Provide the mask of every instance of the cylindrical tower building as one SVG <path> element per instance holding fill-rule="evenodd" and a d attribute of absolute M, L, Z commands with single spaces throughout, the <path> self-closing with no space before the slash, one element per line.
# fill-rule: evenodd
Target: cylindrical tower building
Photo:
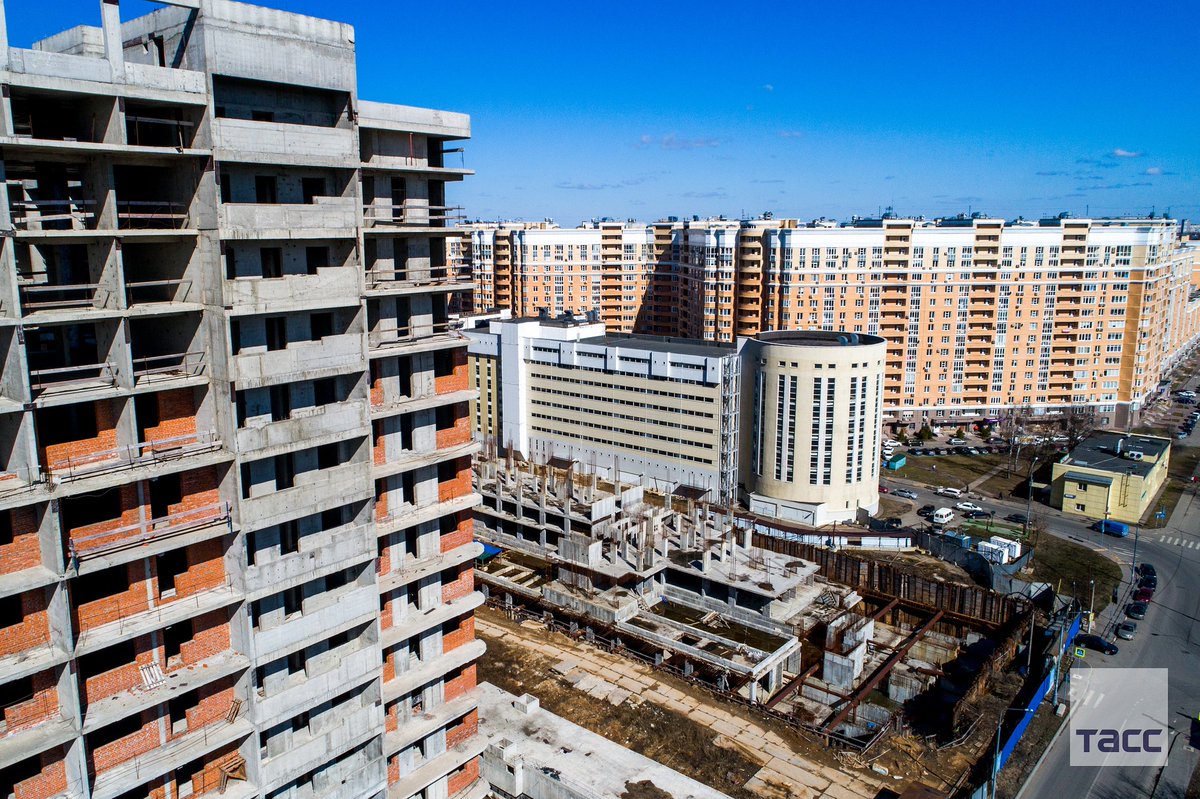
<path fill-rule="evenodd" d="M 775 331 L 740 340 L 743 379 L 741 472 L 744 498 L 751 512 L 813 526 L 854 520 L 860 508 L 874 514 L 878 506 L 879 439 L 882 409 L 882 386 L 887 344 L 880 336 L 824 331 Z"/>

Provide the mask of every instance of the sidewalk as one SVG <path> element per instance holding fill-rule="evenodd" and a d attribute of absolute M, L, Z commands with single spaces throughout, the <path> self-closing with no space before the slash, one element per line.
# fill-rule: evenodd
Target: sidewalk
<path fill-rule="evenodd" d="M 585 645 L 562 644 L 546 635 L 539 624 L 526 622 L 516 630 L 492 622 L 476 614 L 476 628 L 481 639 L 517 638 L 522 646 L 556 661 L 553 671 L 577 689 L 613 704 L 649 702 L 683 715 L 713 731 L 720 745 L 739 750 L 763 767 L 745 784 L 746 789 L 766 799 L 875 799 L 883 787 L 893 784 L 872 776 L 848 772 L 809 760 L 792 750 L 788 743 L 777 734 L 728 710 L 729 706 L 710 697 L 685 693 L 660 680 L 658 674 L 643 664 Z"/>

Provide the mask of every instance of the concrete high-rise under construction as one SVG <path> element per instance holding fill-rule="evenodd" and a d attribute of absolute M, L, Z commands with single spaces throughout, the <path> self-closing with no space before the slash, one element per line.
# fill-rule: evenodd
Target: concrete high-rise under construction
<path fill-rule="evenodd" d="M 121 22 L 117 0 L 102 0 L 102 27 L 76 27 L 24 49 L 9 48 L 0 4 L 0 150 L 7 190 L 0 200 L 0 798 L 175 799 L 206 794 L 287 799 L 329 797 L 480 798 L 474 664 L 484 649 L 474 636 L 473 612 L 482 599 L 473 586 L 471 454 L 465 341 L 451 327 L 449 310 L 469 282 L 447 255 L 447 184 L 470 173 L 443 160 L 470 131 L 463 114 L 359 101 L 353 29 L 347 25 L 223 0 L 168 0 L 152 15 Z"/>

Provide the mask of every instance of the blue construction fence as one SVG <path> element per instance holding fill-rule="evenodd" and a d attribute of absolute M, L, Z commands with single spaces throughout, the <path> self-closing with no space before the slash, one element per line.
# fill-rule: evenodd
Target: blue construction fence
<path fill-rule="evenodd" d="M 1020 741 L 1041 702 L 1050 694 L 1059 678 L 1059 669 L 1065 653 L 1072 648 L 1073 641 L 1080 631 L 1083 618 L 1082 612 L 1076 612 L 1066 635 L 1062 639 L 1052 666 L 1045 678 L 1024 705 L 1010 708 L 1011 711 L 1023 710 L 1019 721 L 1002 745 L 996 762 L 993 767 L 993 776 L 1003 767 Z"/>

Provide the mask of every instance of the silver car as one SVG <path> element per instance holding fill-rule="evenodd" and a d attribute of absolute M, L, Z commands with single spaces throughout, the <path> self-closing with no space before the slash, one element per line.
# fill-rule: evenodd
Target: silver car
<path fill-rule="evenodd" d="M 1124 640 L 1131 640 L 1135 637 L 1137 630 L 1137 623 L 1130 621 L 1125 621 L 1116 628 L 1116 636 Z"/>
<path fill-rule="evenodd" d="M 892 491 L 893 495 L 910 499 L 918 499 L 918 494 L 914 491 L 906 489 L 897 489 Z"/>

